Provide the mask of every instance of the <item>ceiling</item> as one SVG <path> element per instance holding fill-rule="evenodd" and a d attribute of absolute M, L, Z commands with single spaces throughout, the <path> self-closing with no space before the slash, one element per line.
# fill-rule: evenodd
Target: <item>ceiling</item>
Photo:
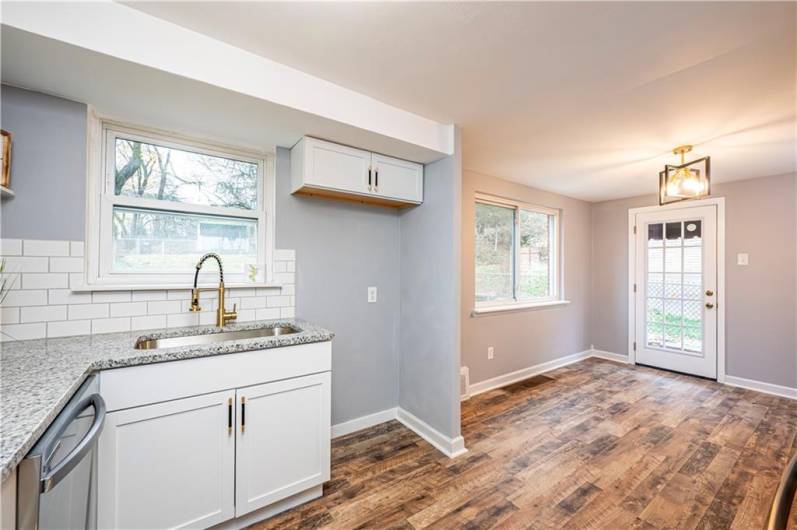
<path fill-rule="evenodd" d="M 658 169 L 675 158 L 668 152 L 677 144 L 695 143 L 695 156 L 712 155 L 713 181 L 721 182 L 797 171 L 795 65 L 797 4 L 764 2 L 522 3 L 345 3 L 135 2 L 132 7 L 432 119 L 462 126 L 464 168 L 591 201 L 603 200 L 655 192 Z"/>

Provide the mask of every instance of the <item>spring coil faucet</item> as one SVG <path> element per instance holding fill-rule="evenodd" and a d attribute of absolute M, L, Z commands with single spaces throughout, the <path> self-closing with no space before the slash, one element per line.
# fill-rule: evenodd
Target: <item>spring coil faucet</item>
<path fill-rule="evenodd" d="M 221 258 L 215 253 L 208 253 L 200 258 L 196 265 L 195 275 L 191 302 L 190 311 L 195 312 L 202 311 L 199 302 L 200 291 L 215 290 L 208 288 L 202 289 L 198 287 L 198 275 L 205 261 L 209 259 L 215 259 L 219 267 L 220 279 L 218 288 L 216 289 L 218 293 L 218 303 L 216 325 L 218 327 L 223 327 L 229 321 L 237 319 L 237 304 L 234 304 L 233 310 L 230 312 L 225 311 L 224 298 L 225 286 L 224 288 L 223 266 Z"/>

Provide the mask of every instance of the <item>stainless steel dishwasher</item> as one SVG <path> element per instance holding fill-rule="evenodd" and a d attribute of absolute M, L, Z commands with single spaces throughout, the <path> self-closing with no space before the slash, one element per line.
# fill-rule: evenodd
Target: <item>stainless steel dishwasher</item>
<path fill-rule="evenodd" d="M 99 382 L 95 375 L 83 383 L 75 395 L 68 403 L 20 464 L 17 473 L 17 528 L 21 530 L 72 529 L 96 529 L 96 445 L 105 417 L 105 404 L 98 392 Z"/>

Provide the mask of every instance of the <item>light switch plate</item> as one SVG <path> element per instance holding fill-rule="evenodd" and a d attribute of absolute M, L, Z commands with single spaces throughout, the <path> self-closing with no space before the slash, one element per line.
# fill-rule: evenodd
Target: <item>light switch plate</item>
<path fill-rule="evenodd" d="M 373 286 L 369 287 L 368 286 L 367 297 L 368 303 L 376 303 L 377 301 L 378 296 L 377 287 Z"/>
<path fill-rule="evenodd" d="M 737 265 L 742 266 L 747 266 L 749 263 L 749 254 L 747 253 L 738 253 L 737 256 Z"/>

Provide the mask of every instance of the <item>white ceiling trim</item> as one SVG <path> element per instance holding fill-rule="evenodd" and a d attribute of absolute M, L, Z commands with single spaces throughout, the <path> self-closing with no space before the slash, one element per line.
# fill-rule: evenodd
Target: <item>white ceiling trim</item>
<path fill-rule="evenodd" d="M 440 123 L 386 104 L 367 96 L 131 8 L 114 2 L 5 2 L 3 8 L 3 24 L 100 53 L 167 72 L 325 118 L 447 155 L 454 153 L 454 125 Z"/>

